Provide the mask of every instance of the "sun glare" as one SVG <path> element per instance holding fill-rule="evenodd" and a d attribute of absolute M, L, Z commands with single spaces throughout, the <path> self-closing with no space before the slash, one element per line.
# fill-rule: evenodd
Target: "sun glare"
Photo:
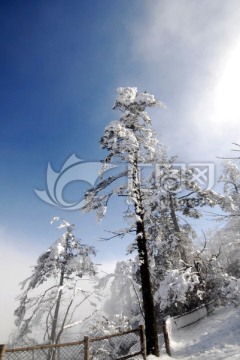
<path fill-rule="evenodd" d="M 217 86 L 215 100 L 215 119 L 217 122 L 220 121 L 235 123 L 240 120 L 240 42 L 237 47 L 232 51 L 230 53 L 228 58 L 223 72 L 219 82 Z"/>

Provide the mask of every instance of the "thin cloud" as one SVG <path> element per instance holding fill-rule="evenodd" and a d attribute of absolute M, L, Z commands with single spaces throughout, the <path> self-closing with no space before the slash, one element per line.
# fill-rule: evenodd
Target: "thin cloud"
<path fill-rule="evenodd" d="M 1 282 L 0 313 L 1 324 L 0 331 L 0 343 L 6 343 L 10 335 L 14 328 L 14 310 L 17 308 L 18 304 L 16 297 L 20 294 L 20 288 L 19 283 L 31 275 L 31 266 L 34 265 L 37 255 L 26 249 L 17 249 L 13 242 L 7 235 L 3 228 L 0 228 L 1 259 L 0 266 L 0 274 L 2 275 Z"/>
<path fill-rule="evenodd" d="M 215 114 L 214 101 L 217 87 L 229 55 L 240 39 L 240 6 L 238 1 L 234 0 L 226 2 L 220 0 L 195 2 L 188 0 L 174 0 L 170 2 L 166 1 L 152 1 L 144 5 L 144 15 L 131 26 L 132 42 L 131 54 L 133 59 L 140 68 L 137 86 L 143 87 L 152 92 L 168 105 L 168 110 L 163 112 L 158 116 L 160 120 L 154 123 L 154 127 L 162 136 L 163 141 L 170 145 L 172 152 L 183 158 L 191 160 L 202 159 L 213 160 L 227 150 L 236 139 L 236 135 L 231 126 L 232 122 L 236 125 L 236 119 L 217 119 Z"/>
<path fill-rule="evenodd" d="M 234 36 L 238 30 L 240 7 L 238 1 L 208 1 L 194 2 L 189 0 L 158 1 L 155 0 L 145 5 L 145 16 L 138 22 L 136 22 L 132 28 L 133 39 L 132 44 L 133 56 L 138 57 L 145 62 L 157 62 L 166 56 L 167 58 L 171 54 L 175 54 L 175 59 L 179 58 L 179 54 L 174 51 L 180 48 L 187 56 L 186 51 L 199 51 L 203 45 L 205 50 L 217 41 L 219 43 L 227 39 L 229 35 Z"/>

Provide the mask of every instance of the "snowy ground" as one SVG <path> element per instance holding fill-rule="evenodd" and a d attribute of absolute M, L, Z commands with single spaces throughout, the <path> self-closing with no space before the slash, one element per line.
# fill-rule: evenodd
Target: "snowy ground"
<path fill-rule="evenodd" d="M 223 308 L 219 308 L 210 316 L 202 320 L 197 323 L 180 330 L 176 331 L 172 334 L 171 347 L 173 357 L 161 356 L 161 360 L 180 359 L 189 360 L 193 359 L 200 360 L 221 360 L 225 359 L 238 360 L 240 359 L 240 310 Z M 147 360 L 154 360 L 158 358 L 151 356 Z"/>

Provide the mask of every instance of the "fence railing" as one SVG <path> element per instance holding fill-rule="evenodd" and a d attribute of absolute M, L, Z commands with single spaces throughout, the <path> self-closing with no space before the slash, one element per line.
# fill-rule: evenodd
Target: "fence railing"
<path fill-rule="evenodd" d="M 204 304 L 186 313 L 174 317 L 170 317 L 171 325 L 172 330 L 177 329 L 177 330 L 192 324 L 200 320 L 210 314 L 214 309 L 217 304 L 218 300 L 219 299 L 215 299 L 206 304 Z"/>
<path fill-rule="evenodd" d="M 214 308 L 218 305 L 218 299 L 214 299 L 207 304 L 204 304 L 196 308 L 191 311 L 178 316 L 172 317 L 168 316 L 164 321 L 164 329 L 166 338 L 165 340 L 166 348 L 168 349 L 169 355 L 171 354 L 170 347 L 170 345 L 171 335 L 174 330 L 178 330 L 193 324 L 197 322 L 213 312 Z"/>
<path fill-rule="evenodd" d="M 57 344 L 35 345 L 37 346 L 18 348 L 7 348 L 6 345 L 0 345 L 0 360 L 114 360 L 134 359 L 138 360 L 142 359 L 146 360 L 146 345 L 144 328 L 142 325 L 137 329 L 131 330 L 121 333 L 94 338 L 85 335 L 84 340 L 66 343 Z"/>

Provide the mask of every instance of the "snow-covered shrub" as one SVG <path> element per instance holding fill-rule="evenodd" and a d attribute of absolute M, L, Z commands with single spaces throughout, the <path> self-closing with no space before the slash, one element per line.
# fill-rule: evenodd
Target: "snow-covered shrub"
<path fill-rule="evenodd" d="M 91 355 L 95 359 L 100 359 L 104 354 L 104 359 L 110 359 L 117 358 L 124 355 L 128 354 L 132 347 L 139 342 L 139 337 L 134 333 L 122 335 L 116 337 L 112 337 L 99 341 L 95 347 L 95 342 L 92 342 L 91 351 Z M 122 314 L 116 314 L 111 321 L 103 317 L 102 320 L 99 320 L 90 327 L 90 337 L 93 339 L 97 337 L 102 337 L 106 335 L 110 335 L 128 331 L 132 329 L 130 322 L 128 318 Z"/>
<path fill-rule="evenodd" d="M 226 273 L 227 280 L 227 284 L 226 286 L 222 288 L 222 303 L 229 304 L 233 304 L 237 306 L 239 306 L 240 304 L 240 279 L 237 279 L 233 277 L 228 277 Z"/>
<path fill-rule="evenodd" d="M 194 308 L 196 304 L 193 305 L 193 298 L 197 298 L 199 302 L 203 300 L 203 292 L 198 288 L 200 283 L 199 277 L 193 268 L 190 267 L 186 269 L 178 269 L 168 270 L 165 275 L 163 281 L 161 281 L 159 289 L 155 292 L 155 301 L 159 306 L 162 313 L 168 314 L 172 316 L 179 314 L 186 309 Z"/>

